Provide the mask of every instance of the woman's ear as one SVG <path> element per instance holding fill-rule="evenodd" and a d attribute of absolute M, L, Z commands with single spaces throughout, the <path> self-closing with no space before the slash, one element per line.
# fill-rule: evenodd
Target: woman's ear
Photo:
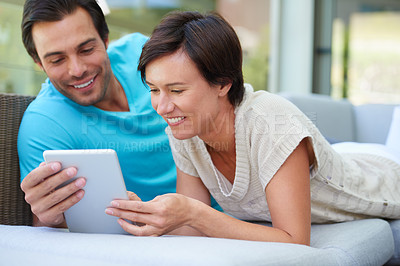
<path fill-rule="evenodd" d="M 225 85 L 221 85 L 219 94 L 220 97 L 223 97 L 228 94 L 229 91 L 232 85 L 232 83 L 226 83 Z"/>

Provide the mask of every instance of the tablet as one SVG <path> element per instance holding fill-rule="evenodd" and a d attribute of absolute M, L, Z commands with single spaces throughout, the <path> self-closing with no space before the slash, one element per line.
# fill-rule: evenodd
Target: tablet
<path fill-rule="evenodd" d="M 84 150 L 47 150 L 43 152 L 43 156 L 46 163 L 58 161 L 62 164 L 62 169 L 73 166 L 77 168 L 77 175 L 73 179 L 68 181 L 68 183 L 73 181 L 78 177 L 86 177 L 85 193 L 84 197 L 76 204 L 69 209 L 64 214 L 70 232 L 89 233 L 100 233 L 127 234 L 117 222 L 118 218 L 106 214 L 105 209 L 110 206 L 110 202 L 115 199 L 128 199 L 125 185 L 116 152 L 110 149 L 86 149 Z"/>

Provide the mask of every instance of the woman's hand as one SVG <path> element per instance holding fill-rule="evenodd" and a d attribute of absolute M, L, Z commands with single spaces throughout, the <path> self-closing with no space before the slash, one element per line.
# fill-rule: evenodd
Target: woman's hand
<path fill-rule="evenodd" d="M 113 216 L 120 217 L 118 221 L 122 228 L 127 232 L 133 235 L 140 236 L 158 236 L 170 233 L 170 232 L 187 224 L 190 219 L 190 204 L 193 199 L 191 199 L 183 195 L 177 194 L 167 194 L 159 196 L 148 202 L 144 202 L 140 200 L 115 200 L 111 202 L 111 207 L 106 209 L 106 213 Z M 128 220 L 134 223 L 132 224 L 124 220 Z M 140 222 L 143 225 L 135 225 Z"/>
<path fill-rule="evenodd" d="M 127 194 L 129 198 L 129 200 L 138 201 L 142 201 L 140 197 L 135 194 L 134 192 L 128 191 L 127 190 Z"/>

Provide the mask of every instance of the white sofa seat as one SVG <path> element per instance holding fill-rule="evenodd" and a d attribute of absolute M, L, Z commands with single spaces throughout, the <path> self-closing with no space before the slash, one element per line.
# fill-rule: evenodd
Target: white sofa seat
<path fill-rule="evenodd" d="M 66 230 L 43 227 L 15 226 L 0 225 L 0 265 L 83 265 L 87 266 L 116 265 L 208 265 L 228 266 L 237 265 L 325 265 L 383 265 L 392 256 L 394 248 L 392 235 L 389 224 L 385 221 L 378 219 L 370 219 L 343 223 L 320 225 L 313 225 L 311 235 L 311 247 L 302 245 L 236 240 L 201 237 L 173 236 L 153 237 L 138 237 L 126 235 L 109 235 L 70 233 Z"/>

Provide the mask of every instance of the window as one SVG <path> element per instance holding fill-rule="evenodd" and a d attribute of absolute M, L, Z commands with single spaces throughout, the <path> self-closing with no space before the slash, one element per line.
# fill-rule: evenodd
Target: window
<path fill-rule="evenodd" d="M 355 104 L 372 103 L 400 104 L 400 1 L 341 1 L 337 2 L 337 14 L 333 22 L 332 45 L 331 94 L 335 97 L 346 97 Z"/>
<path fill-rule="evenodd" d="M 240 39 L 242 45 L 244 60 L 243 69 L 245 82 L 252 84 L 255 90 L 262 90 L 267 89 L 269 46 L 269 0 L 252 0 L 250 5 L 248 1 L 242 0 L 187 0 L 183 1 L 175 0 L 157 0 L 137 1 L 115 0 L 108 0 L 107 2 L 111 12 L 106 18 L 110 28 L 111 39 L 117 39 L 126 33 L 135 32 L 140 32 L 150 36 L 153 29 L 168 12 L 175 10 L 194 10 L 202 12 L 212 11 L 214 10 L 221 14 L 235 29 Z"/>
<path fill-rule="evenodd" d="M 244 53 L 244 63 L 243 67 L 245 82 L 252 84 L 255 89 L 267 89 L 269 42 L 269 0 L 252 0 L 251 4 L 244 0 L 112 0 L 106 0 L 111 13 L 106 18 L 110 31 L 110 42 L 132 32 L 140 32 L 148 36 L 166 13 L 175 10 L 193 10 L 204 12 L 215 10 L 225 17 L 234 27 L 238 34 L 242 44 Z M 6 92 L 33 95 L 37 94 L 46 76 L 34 63 L 26 51 L 21 40 L 21 23 L 23 0 L 0 0 L 0 92 Z"/>
<path fill-rule="evenodd" d="M 219 0 L 217 4 L 216 10 L 234 27 L 240 39 L 243 51 L 243 67 L 244 81 L 251 84 L 255 90 L 263 90 L 267 89 L 269 68 L 269 55 L 270 51 L 269 47 L 270 39 L 270 0 L 252 0 L 251 2 L 243 0 Z"/>
<path fill-rule="evenodd" d="M 18 4 L 3 2 L 1 0 L 0 5 L 0 92 L 4 92 L 24 94 L 34 95 L 38 93 L 41 84 L 44 80 L 46 76 L 34 63 L 33 61 L 27 53 L 21 41 L 21 31 L 20 27 L 21 23 L 21 18 L 22 6 Z"/>

